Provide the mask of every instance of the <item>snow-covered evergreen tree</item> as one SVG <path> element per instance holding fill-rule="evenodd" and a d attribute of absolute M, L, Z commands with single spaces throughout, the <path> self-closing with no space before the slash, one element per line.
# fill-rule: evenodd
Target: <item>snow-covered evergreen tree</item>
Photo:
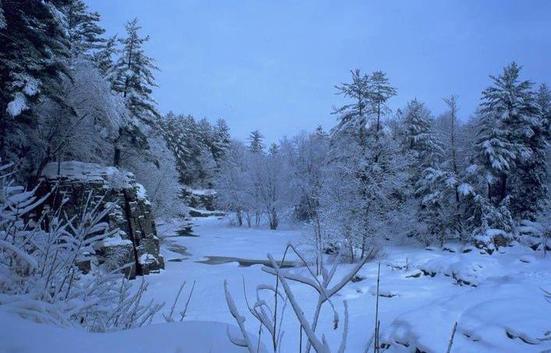
<path fill-rule="evenodd" d="M 375 135 L 377 140 L 379 139 L 382 128 L 381 119 L 389 110 L 387 103 L 389 99 L 397 94 L 396 89 L 392 86 L 390 84 L 389 80 L 384 72 L 380 71 L 375 71 L 368 78 L 369 95 L 369 100 L 372 106 L 372 112 L 376 117 L 375 130 L 376 134 Z"/>
<path fill-rule="evenodd" d="M 106 41 L 103 37 L 105 30 L 99 25 L 100 19 L 99 13 L 90 11 L 83 0 L 69 0 L 62 9 L 65 16 L 65 21 L 71 52 L 74 57 L 81 55 L 93 55 L 96 50 L 101 49 Z"/>
<path fill-rule="evenodd" d="M 105 41 L 104 45 L 94 55 L 93 59 L 103 76 L 112 84 L 113 77 L 114 73 L 114 56 L 118 53 L 117 44 L 117 37 L 113 36 Z"/>
<path fill-rule="evenodd" d="M 48 98 L 63 104 L 62 93 L 62 83 L 67 74 L 67 60 L 69 56 L 68 39 L 64 30 L 63 16 L 60 11 L 63 1 L 5 0 L 0 3 L 3 15 L 3 26 L 0 26 L 0 100 L 0 157 L 4 160 L 17 161 L 26 154 L 28 149 L 40 142 L 35 139 L 34 131 L 37 121 L 36 104 L 42 98 Z"/>
<path fill-rule="evenodd" d="M 223 119 L 218 119 L 213 129 L 212 147 L 211 148 L 214 159 L 218 165 L 224 159 L 227 152 L 231 144 L 231 139 L 230 130 L 225 120 Z"/>
<path fill-rule="evenodd" d="M 127 106 L 131 114 L 137 117 L 143 123 L 147 125 L 153 126 L 156 118 L 160 117 L 156 107 L 156 103 L 152 97 L 152 89 L 157 86 L 154 77 L 153 72 L 158 69 L 155 65 L 154 60 L 145 53 L 144 44 L 149 40 L 149 36 L 144 37 L 140 37 L 139 32 L 141 28 L 138 23 L 138 19 L 133 19 L 126 24 L 127 37 L 120 40 L 122 47 L 119 58 L 115 64 L 114 71 L 113 90 L 119 93 L 125 98 Z"/>
<path fill-rule="evenodd" d="M 371 82 L 369 76 L 363 74 L 356 69 L 352 73 L 352 81 L 337 86 L 338 93 L 351 101 L 334 111 L 339 117 L 338 125 L 331 131 L 330 149 L 328 155 L 329 164 L 326 175 L 327 181 L 324 186 L 323 211 L 327 227 L 333 228 L 332 232 L 344 235 L 344 244 L 348 249 L 353 260 L 355 248 L 360 249 L 360 256 L 364 256 L 369 248 L 375 246 L 373 239 L 385 221 L 385 211 L 389 204 L 390 184 L 392 180 L 390 176 L 389 154 L 387 141 L 383 141 L 384 136 L 381 121 L 386 102 L 392 96 L 394 91 L 383 73 L 374 73 L 375 81 Z M 369 117 L 375 116 L 375 121 Z"/>
<path fill-rule="evenodd" d="M 441 170 L 441 160 L 443 152 L 441 144 L 436 135 L 432 125 L 433 121 L 430 113 L 423 103 L 415 99 L 408 103 L 403 116 L 402 148 L 409 158 L 408 175 L 409 183 L 413 188 L 414 192 L 409 194 L 408 197 L 414 197 L 417 201 L 417 212 L 418 224 L 415 233 L 422 241 L 428 244 L 435 239 L 439 239 L 442 243 L 450 214 L 450 203 L 457 181 L 454 176 Z"/>
<path fill-rule="evenodd" d="M 538 118 L 531 81 L 520 81 L 520 68 L 517 64 L 513 63 L 504 69 L 501 75 L 497 77 L 491 76 L 492 86 L 483 91 L 480 109 L 480 117 L 476 148 L 476 157 L 479 164 L 483 167 L 487 188 L 488 197 L 494 205 L 498 206 L 508 196 L 512 197 L 513 217 L 518 218 L 531 217 L 539 209 L 542 198 L 545 194 L 544 175 L 544 170 L 541 170 L 542 121 Z M 532 171 L 531 167 L 539 169 Z"/>
<path fill-rule="evenodd" d="M 255 130 L 250 133 L 249 138 L 249 150 L 254 153 L 263 153 L 265 148 L 264 143 L 263 141 L 264 137 L 259 130 Z"/>

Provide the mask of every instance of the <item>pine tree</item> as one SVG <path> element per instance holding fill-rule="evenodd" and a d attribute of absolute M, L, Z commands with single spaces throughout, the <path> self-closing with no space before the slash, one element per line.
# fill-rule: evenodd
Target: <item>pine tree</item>
<path fill-rule="evenodd" d="M 352 70 L 352 82 L 336 86 L 337 93 L 352 101 L 333 111 L 338 115 L 339 122 L 331 132 L 329 158 L 329 178 L 332 191 L 327 193 L 325 200 L 325 212 L 328 217 L 335 217 L 340 228 L 338 231 L 345 235 L 345 241 L 349 246 L 351 258 L 354 259 L 354 248 L 359 248 L 361 252 L 360 256 L 364 256 L 369 247 L 374 245 L 372 241 L 377 228 L 381 221 L 387 203 L 384 192 L 387 169 L 380 159 L 381 153 L 378 143 L 378 139 L 381 135 L 369 128 L 369 118 L 379 107 L 381 116 L 384 105 L 389 96 L 382 87 L 387 84 L 383 75 L 375 74 L 380 91 L 372 94 L 369 77 L 358 70 Z M 338 216 L 331 211 L 332 209 L 342 213 Z"/>
<path fill-rule="evenodd" d="M 376 139 L 378 140 L 380 135 L 382 125 L 381 124 L 381 119 L 384 114 L 389 111 L 386 103 L 389 99 L 397 94 L 396 89 L 390 85 L 390 83 L 384 72 L 380 71 L 375 71 L 369 76 L 368 80 L 369 100 L 372 106 L 372 110 L 376 117 L 375 132 Z"/>
<path fill-rule="evenodd" d="M 62 8 L 65 15 L 67 31 L 71 48 L 71 52 L 74 57 L 81 55 L 92 55 L 94 51 L 102 48 L 106 41 L 102 36 L 106 31 L 99 25 L 100 19 L 100 15 L 96 12 L 90 12 L 83 0 L 69 0 L 67 5 Z"/>
<path fill-rule="evenodd" d="M 259 130 L 255 130 L 250 133 L 249 138 L 249 150 L 254 153 L 263 153 L 264 149 L 264 145 L 263 141 L 264 137 L 260 132 Z"/>
<path fill-rule="evenodd" d="M 548 187 L 547 183 L 548 179 L 546 160 L 546 151 L 548 146 L 549 130 L 549 92 L 544 84 L 540 87 L 535 96 L 532 116 L 528 117 L 522 125 L 530 132 L 522 134 L 522 143 L 524 147 L 528 152 L 526 156 L 520 155 L 519 160 L 511 181 L 511 212 L 517 218 L 522 219 L 535 220 L 539 212 L 545 207 L 548 200 Z"/>
<path fill-rule="evenodd" d="M 533 180 L 526 180 L 528 171 L 539 158 L 537 150 L 541 136 L 540 130 L 541 121 L 536 117 L 537 111 L 530 81 L 519 81 L 520 68 L 517 64 L 513 63 L 504 69 L 501 75 L 497 77 L 491 76 L 493 85 L 483 91 L 481 104 L 476 146 L 476 157 L 485 172 L 488 197 L 493 204 L 497 206 L 514 190 L 518 191 L 513 202 L 515 208 L 514 217 L 524 217 L 533 211 L 528 203 L 535 206 L 543 193 L 543 185 L 539 182 L 540 176 Z M 515 185 L 509 185 L 508 181 L 514 181 Z M 525 191 L 529 193 L 523 195 Z"/>
<path fill-rule="evenodd" d="M 336 86 L 337 94 L 341 95 L 348 99 L 352 99 L 352 102 L 344 105 L 334 111 L 333 114 L 337 114 L 339 122 L 332 132 L 333 135 L 337 135 L 342 132 L 358 136 L 360 145 L 365 145 L 367 136 L 367 122 L 370 105 L 369 77 L 363 73 L 358 69 L 351 71 L 352 79 L 352 83 L 344 83 Z"/>
<path fill-rule="evenodd" d="M 114 69 L 114 65 L 113 58 L 118 52 L 116 45 L 117 41 L 117 37 L 113 36 L 107 40 L 100 50 L 95 53 L 93 59 L 101 73 L 107 80 L 112 83 L 113 79 Z"/>
<path fill-rule="evenodd" d="M 423 103 L 414 100 L 409 102 L 405 110 L 403 119 L 404 129 L 404 135 L 402 141 L 402 145 L 405 151 L 409 156 L 409 181 L 415 191 L 409 196 L 415 198 L 417 205 L 417 211 L 418 227 L 415 231 L 416 235 L 427 245 L 434 239 L 439 239 L 442 245 L 450 218 L 450 200 L 457 183 L 456 179 L 441 168 L 442 149 L 440 141 L 436 137 L 432 127 L 432 119 L 430 113 Z"/>
<path fill-rule="evenodd" d="M 127 38 L 119 40 L 123 47 L 121 51 L 120 56 L 114 67 L 114 73 L 113 90 L 119 93 L 125 98 L 128 109 L 135 116 L 143 123 L 152 126 L 154 125 L 154 120 L 160 117 L 156 107 L 156 103 L 152 97 L 152 88 L 157 86 L 153 75 L 153 71 L 158 70 L 154 63 L 153 59 L 146 55 L 144 49 L 144 44 L 149 40 L 149 36 L 143 37 L 139 36 L 140 27 L 136 18 L 127 23 L 126 28 L 127 34 Z"/>
<path fill-rule="evenodd" d="M 428 167 L 434 167 L 437 162 L 441 157 L 442 153 L 442 149 L 432 129 L 432 118 L 430 112 L 421 101 L 414 99 L 408 103 L 403 116 L 403 123 L 404 129 L 402 139 L 402 146 L 405 151 L 412 154 L 412 179 L 414 183 L 418 180 L 421 171 Z"/>
<path fill-rule="evenodd" d="M 4 0 L 0 4 L 2 15 L 0 32 L 0 159 L 14 161 L 28 153 L 28 149 L 40 142 L 31 140 L 35 135 L 30 132 L 36 127 L 38 117 L 34 109 L 41 98 L 47 98 L 62 104 L 62 83 L 67 74 L 66 62 L 69 56 L 68 43 L 62 20 L 58 14 L 64 1 Z"/>
<path fill-rule="evenodd" d="M 231 145 L 231 137 L 229 127 L 224 119 L 218 119 L 214 128 L 213 134 L 214 134 L 213 142 L 212 151 L 214 158 L 218 165 L 224 158 Z"/>
<path fill-rule="evenodd" d="M 419 223 L 427 228 L 417 230 L 417 234 L 426 245 L 430 245 L 433 240 L 438 240 L 441 247 L 446 238 L 455 233 L 457 225 L 457 206 L 453 199 L 458 186 L 458 181 L 452 173 L 443 169 L 436 167 L 425 168 L 416 184 L 415 196 L 419 199 L 419 209 L 417 212 Z"/>

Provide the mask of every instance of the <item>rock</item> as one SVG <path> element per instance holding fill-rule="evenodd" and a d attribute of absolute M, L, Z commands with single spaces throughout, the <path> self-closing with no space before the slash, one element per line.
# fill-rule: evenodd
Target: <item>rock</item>
<path fill-rule="evenodd" d="M 183 197 L 188 201 L 187 204 L 192 208 L 199 209 L 203 209 L 209 211 L 216 211 L 216 191 L 212 189 L 193 189 L 188 187 L 183 190 Z"/>
<path fill-rule="evenodd" d="M 72 161 L 50 163 L 46 166 L 42 174 L 41 187 L 39 191 L 43 195 L 53 192 L 46 203 L 55 210 L 63 204 L 63 209 L 69 216 L 79 214 L 91 194 L 90 206 L 94 206 L 100 203 L 100 208 L 109 208 L 110 212 L 104 221 L 108 223 L 111 229 L 118 229 L 115 235 L 99 244 L 96 250 L 96 260 L 112 270 L 123 268 L 123 272 L 130 278 L 140 275 L 158 271 L 164 267 L 164 260 L 160 254 L 159 245 L 154 217 L 143 186 L 137 183 L 132 173 L 122 171 L 114 167 L 104 167 L 96 164 Z"/>
<path fill-rule="evenodd" d="M 482 250 L 490 255 L 501 248 L 509 246 L 511 243 L 512 239 L 509 234 L 504 231 L 500 229 L 492 229 L 490 228 L 485 230 L 485 232 L 479 234 L 474 237 L 474 244 L 477 248 Z"/>
<path fill-rule="evenodd" d="M 190 207 L 189 210 L 189 215 L 192 217 L 212 217 L 210 216 L 222 217 L 226 214 L 225 213 L 221 211 L 211 211 L 207 210 L 197 209 Z"/>

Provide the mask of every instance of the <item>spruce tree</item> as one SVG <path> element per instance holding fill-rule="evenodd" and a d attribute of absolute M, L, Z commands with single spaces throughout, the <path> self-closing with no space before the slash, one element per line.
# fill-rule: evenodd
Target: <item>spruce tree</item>
<path fill-rule="evenodd" d="M 138 118 L 141 122 L 150 126 L 155 126 L 154 121 L 160 116 L 156 108 L 156 103 L 152 97 L 152 91 L 153 87 L 157 87 L 153 73 L 153 71 L 158 70 L 154 63 L 153 59 L 145 54 L 144 45 L 149 39 L 149 36 L 144 37 L 140 37 L 139 32 L 141 28 L 138 24 L 138 19 L 133 19 L 126 24 L 127 38 L 120 40 L 122 48 L 119 58 L 114 67 L 114 71 L 113 90 L 119 93 L 125 98 L 127 107 L 132 115 Z"/>

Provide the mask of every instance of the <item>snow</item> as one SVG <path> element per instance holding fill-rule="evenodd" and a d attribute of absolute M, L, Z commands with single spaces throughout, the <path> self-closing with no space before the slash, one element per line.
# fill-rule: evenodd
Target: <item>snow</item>
<path fill-rule="evenodd" d="M 147 193 L 145 188 L 142 184 L 138 183 L 136 183 L 137 194 L 137 198 L 141 200 L 145 203 L 150 205 L 151 203 L 148 198 Z"/>
<path fill-rule="evenodd" d="M 0 353 L 71 353 L 75 352 L 84 353 L 154 353 L 163 352 L 196 353 L 204 352 L 219 353 L 246 353 L 246 349 L 232 345 L 227 337 L 227 330 L 234 334 L 238 334 L 237 327 L 218 322 L 198 321 L 158 324 L 124 331 L 105 333 L 92 333 L 76 328 L 60 328 L 31 322 L 10 314 L 0 311 Z"/>
<path fill-rule="evenodd" d="M 390 345 L 384 353 L 423 352 L 445 352 L 453 325 L 458 322 L 452 353 L 539 353 L 551 348 L 551 304 L 545 298 L 542 289 L 551 290 L 551 258 L 522 246 L 502 248 L 490 256 L 475 248 L 446 243 L 446 251 L 437 248 L 425 249 L 415 246 L 387 246 L 381 258 L 380 298 L 381 342 Z M 158 229 L 162 254 L 166 260 L 166 270 L 144 277 L 149 286 L 145 299 L 167 302 L 152 326 L 121 332 L 92 334 L 77 330 L 42 326 L 0 314 L 0 342 L 10 342 L 0 345 L 0 351 L 37 352 L 158 352 L 160 347 L 167 352 L 209 352 L 211 339 L 217 344 L 224 344 L 224 348 L 214 348 L 212 352 L 246 352 L 228 342 L 224 328 L 227 323 L 233 326 L 232 337 L 242 337 L 227 306 L 224 289 L 224 280 L 228 282 L 228 290 L 248 332 L 258 333 L 258 325 L 246 308 L 243 285 L 249 299 L 255 298 L 257 285 L 274 283 L 274 277 L 261 270 L 262 265 L 255 263 L 270 253 L 277 259 L 282 257 L 285 245 L 290 242 L 302 249 L 308 249 L 302 229 L 292 228 L 271 231 L 264 228 L 230 227 L 226 218 L 207 217 L 194 219 L 194 236 L 177 236 L 178 222 L 162 223 Z M 348 302 L 349 320 L 347 352 L 363 352 L 374 328 L 375 289 L 378 263 L 370 262 L 361 269 L 357 281 L 348 285 L 331 300 L 338 313 L 344 313 L 344 300 Z M 191 282 L 195 287 L 184 322 L 165 324 L 162 314 L 167 314 L 183 281 L 188 284 L 182 297 L 187 297 Z M 289 308 L 282 323 L 283 331 L 282 352 L 296 352 L 299 342 L 298 321 Z M 342 336 L 342 326 L 333 331 L 333 312 L 326 308 L 322 313 L 317 331 L 318 338 L 324 334 L 332 351 L 336 351 Z M 316 295 L 312 289 L 289 282 L 293 294 L 304 309 L 304 318 L 312 318 Z M 344 264 L 339 266 L 335 278 L 339 278 L 354 265 Z M 205 261 L 209 257 L 225 257 L 227 261 L 213 262 Z M 265 332 L 261 337 L 265 347 L 271 347 L 268 336 Z M 176 304 L 176 312 L 183 310 L 185 299 Z M 233 258 L 250 259 L 249 263 L 241 265 Z M 295 268 L 298 274 L 304 273 L 304 268 Z"/>
<path fill-rule="evenodd" d="M 28 105 L 27 97 L 31 97 L 36 95 L 39 91 L 40 82 L 36 79 L 27 75 L 23 74 L 17 74 L 14 76 L 18 78 L 15 83 L 21 90 L 21 91 L 15 93 L 12 101 L 9 102 L 6 109 L 7 113 L 13 118 L 18 116 L 24 111 L 30 108 Z M 0 28 L 2 28 L 3 17 L 0 12 Z"/>
<path fill-rule="evenodd" d="M 30 77 L 27 77 L 25 85 L 23 89 L 23 92 L 28 96 L 32 96 L 36 95 L 39 91 L 39 81 L 34 78 Z"/>
<path fill-rule="evenodd" d="M 206 196 L 215 195 L 216 193 L 217 192 L 213 189 L 188 189 L 188 191 L 195 195 L 202 196 Z"/>
<path fill-rule="evenodd" d="M 543 338 L 551 328 L 549 317 L 551 306 L 544 298 L 541 288 L 551 290 L 551 257 L 545 259 L 525 247 L 504 248 L 493 255 L 483 254 L 477 249 L 456 244 L 446 244 L 447 251 L 433 248 L 429 251 L 415 246 L 410 247 L 394 246 L 386 248 L 381 264 L 380 315 L 383 341 L 392 346 L 384 353 L 415 352 L 415 346 L 427 352 L 445 352 L 454 322 L 459 321 L 452 353 L 495 353 L 540 352 L 551 347 L 551 340 L 529 345 L 519 338 L 510 338 L 507 334 L 530 339 Z M 249 298 L 253 298 L 256 286 L 262 283 L 272 284 L 274 279 L 262 272 L 259 265 L 241 266 L 236 262 L 217 264 L 198 263 L 207 256 L 219 256 L 261 259 L 270 251 L 277 260 L 287 242 L 293 242 L 303 248 L 307 248 L 300 228 L 271 231 L 265 229 L 228 227 L 226 221 L 213 218 L 195 219 L 194 232 L 198 237 L 171 237 L 178 226 L 172 224 L 170 229 L 162 229 L 164 257 L 168 259 L 165 270 L 161 274 L 148 277 L 151 298 L 173 297 L 182 281 L 196 281 L 196 288 L 190 304 L 187 317 L 192 320 L 213 320 L 235 324 L 227 308 L 224 296 L 224 279 L 228 281 L 229 289 L 249 331 L 254 332 L 256 323 L 246 310 L 243 294 L 243 278 Z M 348 301 L 350 316 L 349 340 L 346 352 L 362 352 L 373 330 L 377 263 L 368 263 L 360 272 L 361 280 L 346 286 L 334 301 L 339 312 L 344 313 L 343 299 Z M 295 351 L 298 346 L 298 323 L 290 310 L 284 319 L 285 331 L 282 352 Z M 328 311 L 318 327 L 327 337 L 332 348 L 336 351 L 341 332 L 332 330 L 332 317 Z M 307 319 L 312 315 L 314 292 L 291 285 L 296 297 L 305 306 Z M 189 254 L 181 261 L 169 261 L 184 257 L 168 249 L 176 245 L 184 246 Z M 477 342 L 470 333 L 476 328 L 480 336 Z M 352 265 L 342 265 L 338 271 L 346 272 Z M 529 256 L 530 262 L 518 260 Z M 409 344 L 408 349 L 398 342 Z"/>
<path fill-rule="evenodd" d="M 157 261 L 157 260 L 153 255 L 146 253 L 140 256 L 138 260 L 140 264 L 145 265 L 158 262 Z"/>
<path fill-rule="evenodd" d="M 14 97 L 14 99 L 7 104 L 7 106 L 6 110 L 9 115 L 14 118 L 20 115 L 21 113 L 29 108 L 27 104 L 27 100 L 24 94 L 20 92 L 17 92 Z"/>
<path fill-rule="evenodd" d="M 115 167 L 107 167 L 92 163 L 88 163 L 77 161 L 64 161 L 59 163 L 55 162 L 48 163 L 42 172 L 42 176 L 48 179 L 53 180 L 64 178 L 71 180 L 86 182 L 92 182 L 105 183 L 115 189 L 119 189 L 127 187 L 134 181 L 134 177 L 131 173 L 122 171 Z"/>
<path fill-rule="evenodd" d="M 122 239 L 120 235 L 118 234 L 115 236 L 106 238 L 102 240 L 102 245 L 106 247 L 121 246 L 128 245 L 132 245 L 132 244 L 131 240 L 127 239 Z"/>
<path fill-rule="evenodd" d="M 473 187 L 469 184 L 465 183 L 461 183 L 458 187 L 458 192 L 463 196 L 467 196 L 473 193 L 474 191 Z"/>
<path fill-rule="evenodd" d="M 137 191 L 137 197 L 142 200 L 147 200 L 147 196 L 146 189 L 142 186 L 144 185 L 138 184 Z"/>

